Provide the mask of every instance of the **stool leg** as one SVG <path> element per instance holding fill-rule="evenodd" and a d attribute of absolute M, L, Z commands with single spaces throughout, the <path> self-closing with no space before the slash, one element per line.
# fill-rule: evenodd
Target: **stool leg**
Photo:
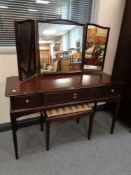
<path fill-rule="evenodd" d="M 92 112 L 89 118 L 89 122 L 88 135 L 88 140 L 92 139 L 91 138 L 91 135 L 92 131 L 94 118 L 95 114 L 95 112 Z"/>
<path fill-rule="evenodd" d="M 43 115 L 41 111 L 40 116 L 40 123 L 41 131 L 43 131 Z"/>
<path fill-rule="evenodd" d="M 80 118 L 77 118 L 76 121 L 78 125 L 80 121 Z"/>
<path fill-rule="evenodd" d="M 50 121 L 46 121 L 46 150 L 48 151 L 49 150 L 49 146 L 50 134 Z"/>

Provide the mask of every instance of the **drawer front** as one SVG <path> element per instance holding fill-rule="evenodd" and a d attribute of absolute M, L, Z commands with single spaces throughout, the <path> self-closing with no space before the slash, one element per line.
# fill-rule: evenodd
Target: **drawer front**
<path fill-rule="evenodd" d="M 11 99 L 11 103 L 12 109 L 17 109 L 28 108 L 32 108 L 40 106 L 43 104 L 43 95 L 37 94 L 33 95 L 22 96 L 12 97 Z"/>
<path fill-rule="evenodd" d="M 88 89 L 81 89 L 79 95 L 79 99 L 80 101 L 85 100 L 89 100 L 93 99 L 100 98 L 101 93 L 101 89 L 99 88 L 92 88 Z"/>
<path fill-rule="evenodd" d="M 45 105 L 58 104 L 66 103 L 70 102 L 81 101 L 88 100 L 92 99 L 99 98 L 101 93 L 99 92 L 101 92 L 99 88 L 94 88 L 90 89 L 83 89 L 77 90 L 65 91 L 61 92 L 63 91 L 60 92 L 48 93 L 44 95 L 44 103 Z"/>
<path fill-rule="evenodd" d="M 117 95 L 121 93 L 121 87 L 119 86 L 110 86 L 108 87 L 103 87 L 102 93 L 102 97 L 105 97 Z"/>

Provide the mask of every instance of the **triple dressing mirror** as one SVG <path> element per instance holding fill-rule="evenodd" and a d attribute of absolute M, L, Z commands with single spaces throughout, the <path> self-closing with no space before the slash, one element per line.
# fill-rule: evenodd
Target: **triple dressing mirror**
<path fill-rule="evenodd" d="M 54 74 L 71 73 L 94 70 L 95 71 L 99 71 L 103 70 L 104 63 L 107 45 L 109 33 L 110 28 L 96 25 L 97 24 L 89 24 L 85 25 L 67 20 L 58 19 L 60 20 L 51 20 L 37 21 L 31 20 L 19 21 L 15 22 L 15 27 L 16 43 L 18 64 L 19 78 L 20 80 L 24 80 L 34 75 L 43 74 Z"/>

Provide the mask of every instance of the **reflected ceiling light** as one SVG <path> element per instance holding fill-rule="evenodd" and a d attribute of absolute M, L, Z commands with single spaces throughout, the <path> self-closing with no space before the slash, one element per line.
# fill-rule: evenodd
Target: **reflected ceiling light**
<path fill-rule="evenodd" d="M 38 10 L 34 9 L 28 9 L 28 11 L 32 12 L 36 12 Z"/>
<path fill-rule="evenodd" d="M 45 4 L 49 4 L 50 2 L 51 1 L 41 0 L 36 0 L 36 3 Z"/>
<path fill-rule="evenodd" d="M 91 79 L 91 76 L 89 75 L 83 75 L 82 82 L 83 85 L 88 85 L 86 84 L 90 83 Z"/>
<path fill-rule="evenodd" d="M 45 35 L 52 35 L 56 33 L 56 30 L 44 30 L 43 33 Z"/>
<path fill-rule="evenodd" d="M 50 40 L 49 41 L 45 40 L 47 41 L 41 40 L 39 40 L 39 44 L 48 44 L 54 42 Z"/>
<path fill-rule="evenodd" d="M 0 6 L 0 8 L 7 9 L 9 7 L 5 6 Z"/>
<path fill-rule="evenodd" d="M 58 32 L 60 33 L 56 35 L 60 35 L 60 36 L 65 34 L 67 31 L 62 31 L 64 32 Z"/>
<path fill-rule="evenodd" d="M 55 80 L 56 84 L 59 83 L 57 84 L 63 85 L 64 83 L 64 86 L 66 82 L 67 86 L 69 84 L 73 81 L 72 80 L 71 78 L 60 78 L 62 79 L 57 79 Z"/>

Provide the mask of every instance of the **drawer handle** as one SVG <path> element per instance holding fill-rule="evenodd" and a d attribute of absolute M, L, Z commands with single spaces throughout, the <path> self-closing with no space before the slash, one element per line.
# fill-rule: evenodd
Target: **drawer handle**
<path fill-rule="evenodd" d="M 29 103 L 29 99 L 26 99 L 26 103 Z"/>
<path fill-rule="evenodd" d="M 113 89 L 111 89 L 112 94 L 114 92 L 116 91 Z"/>
<path fill-rule="evenodd" d="M 78 94 L 77 93 L 73 93 L 73 99 L 77 99 L 78 98 Z"/>

